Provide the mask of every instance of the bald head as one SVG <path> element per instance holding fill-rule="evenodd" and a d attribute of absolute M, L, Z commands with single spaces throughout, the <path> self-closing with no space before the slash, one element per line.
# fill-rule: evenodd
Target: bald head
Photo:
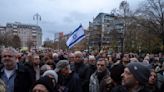
<path fill-rule="evenodd" d="M 75 54 L 74 53 L 70 53 L 68 56 L 69 61 L 70 63 L 74 63 L 75 59 L 74 61 L 75 57 Z"/>
<path fill-rule="evenodd" d="M 75 63 L 79 63 L 83 61 L 83 55 L 81 51 L 76 51 L 74 52 L 75 56 Z"/>
<path fill-rule="evenodd" d="M 81 51 L 75 51 L 74 54 L 77 55 L 82 56 L 83 55 Z"/>

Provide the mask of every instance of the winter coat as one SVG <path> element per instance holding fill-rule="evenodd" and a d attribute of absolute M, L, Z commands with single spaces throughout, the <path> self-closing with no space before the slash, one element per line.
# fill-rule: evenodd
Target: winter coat
<path fill-rule="evenodd" d="M 16 74 L 16 78 L 14 80 L 14 92 L 29 92 L 30 88 L 32 84 L 32 81 L 29 70 L 28 69 L 28 68 L 23 65 L 18 63 L 17 65 Z M 1 70 L 0 75 L 1 77 L 3 73 L 3 72 Z M 0 67 L 0 70 L 4 69 L 2 68 L 4 67 Z"/>
<path fill-rule="evenodd" d="M 92 74 L 90 78 L 89 88 L 89 92 L 110 92 L 111 90 L 111 88 L 112 84 L 111 86 L 112 82 L 110 76 L 110 74 L 108 70 L 107 70 L 105 74 L 105 75 L 100 82 L 99 82 L 97 74 L 97 71 Z"/>
<path fill-rule="evenodd" d="M 89 70 L 89 67 L 85 64 L 82 62 L 81 63 L 75 64 L 74 71 L 79 75 L 82 87 L 83 92 L 89 92 L 89 87 L 88 89 L 89 85 L 90 74 L 88 70 Z"/>
<path fill-rule="evenodd" d="M 112 89 L 112 91 L 110 92 L 129 92 L 124 86 L 120 85 L 116 86 Z M 135 92 L 151 92 L 153 91 L 149 90 L 150 89 L 146 86 L 142 86 L 138 91 L 136 90 Z"/>
<path fill-rule="evenodd" d="M 164 70 L 162 70 L 158 72 L 157 75 L 157 84 L 158 88 L 161 88 L 162 83 L 164 83 Z"/>
<path fill-rule="evenodd" d="M 82 89 L 79 76 L 74 72 L 72 72 L 69 76 L 65 77 L 61 75 L 59 75 L 59 82 L 57 86 L 57 88 L 58 92 L 82 92 Z"/>

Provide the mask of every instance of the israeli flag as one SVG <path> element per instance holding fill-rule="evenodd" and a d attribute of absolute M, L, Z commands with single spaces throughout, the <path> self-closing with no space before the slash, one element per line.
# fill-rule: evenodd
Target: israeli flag
<path fill-rule="evenodd" d="M 81 24 L 71 35 L 67 41 L 66 44 L 70 49 L 72 47 L 79 42 L 84 38 L 85 38 L 84 30 Z"/>

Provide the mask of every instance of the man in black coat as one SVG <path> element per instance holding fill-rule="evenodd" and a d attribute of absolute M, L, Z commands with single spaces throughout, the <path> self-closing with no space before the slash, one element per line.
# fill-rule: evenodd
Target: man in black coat
<path fill-rule="evenodd" d="M 84 57 L 82 53 L 83 52 L 77 51 L 73 54 L 75 54 L 75 60 L 74 67 L 74 71 L 79 75 L 82 85 L 83 92 L 89 92 L 89 86 L 90 74 L 91 76 L 89 69 L 89 67 L 85 64 L 84 63 Z"/>
<path fill-rule="evenodd" d="M 16 60 L 17 51 L 15 49 L 11 48 L 4 48 L 2 52 L 2 60 L 3 66 L 0 67 L 0 78 L 5 82 L 7 89 L 6 87 L 7 91 L 8 92 L 29 92 L 29 90 L 32 84 L 32 80 L 28 69 L 23 65 L 19 64 L 21 63 L 16 62 L 17 58 Z"/>
<path fill-rule="evenodd" d="M 38 54 L 35 54 L 30 57 L 32 57 L 31 61 L 29 61 L 24 64 L 28 69 L 30 72 L 33 82 L 34 82 L 40 78 L 41 73 L 39 72 L 41 72 L 40 69 L 40 58 Z"/>
<path fill-rule="evenodd" d="M 79 74 L 77 74 L 71 70 L 70 65 L 68 60 L 60 60 L 56 65 L 55 71 L 58 73 L 58 79 L 59 77 L 58 81 L 59 79 L 57 86 L 57 91 L 60 92 L 82 92 L 82 90 L 79 76 L 77 75 Z"/>

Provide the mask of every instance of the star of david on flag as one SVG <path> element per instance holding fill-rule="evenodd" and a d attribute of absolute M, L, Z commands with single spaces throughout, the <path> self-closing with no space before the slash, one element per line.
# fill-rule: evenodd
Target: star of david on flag
<path fill-rule="evenodd" d="M 81 24 L 75 31 L 74 29 L 74 31 L 69 38 L 66 43 L 66 44 L 70 49 L 72 47 L 83 39 L 85 38 L 84 30 Z"/>

